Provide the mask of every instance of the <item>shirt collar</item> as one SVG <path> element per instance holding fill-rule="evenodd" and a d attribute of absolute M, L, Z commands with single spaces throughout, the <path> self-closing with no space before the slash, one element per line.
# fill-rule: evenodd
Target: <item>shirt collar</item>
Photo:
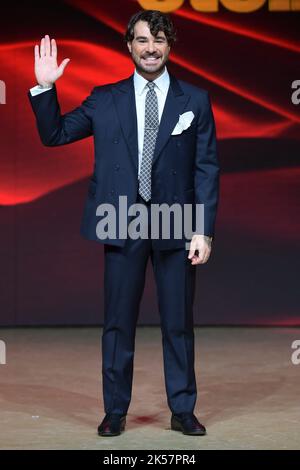
<path fill-rule="evenodd" d="M 170 77 L 166 65 L 164 71 L 156 80 L 155 78 L 154 82 L 157 87 L 163 94 L 167 94 L 170 82 Z M 138 95 L 141 95 L 144 91 L 148 81 L 138 73 L 136 69 L 135 68 L 134 77 L 134 84 L 135 90 Z"/>

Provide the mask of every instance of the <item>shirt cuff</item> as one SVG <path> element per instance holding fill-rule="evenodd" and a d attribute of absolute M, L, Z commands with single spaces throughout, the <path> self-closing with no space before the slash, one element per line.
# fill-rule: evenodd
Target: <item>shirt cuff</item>
<path fill-rule="evenodd" d="M 30 89 L 30 92 L 32 96 L 35 96 L 45 92 L 51 89 L 52 89 L 53 86 L 52 85 L 47 87 L 43 87 L 39 85 L 36 86 Z"/>

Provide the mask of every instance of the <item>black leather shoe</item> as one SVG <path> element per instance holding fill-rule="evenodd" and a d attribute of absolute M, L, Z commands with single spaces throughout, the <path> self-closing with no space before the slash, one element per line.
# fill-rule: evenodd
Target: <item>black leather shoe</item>
<path fill-rule="evenodd" d="M 126 415 L 115 414 L 113 413 L 109 413 L 107 414 L 106 414 L 103 420 L 99 426 L 98 427 L 98 435 L 101 436 L 108 436 L 106 437 L 120 435 L 125 429 L 126 419 Z"/>
<path fill-rule="evenodd" d="M 181 431 L 184 435 L 196 435 L 198 436 L 206 434 L 206 428 L 201 424 L 193 413 L 181 413 L 179 414 L 172 414 L 171 421 L 171 430 Z"/>

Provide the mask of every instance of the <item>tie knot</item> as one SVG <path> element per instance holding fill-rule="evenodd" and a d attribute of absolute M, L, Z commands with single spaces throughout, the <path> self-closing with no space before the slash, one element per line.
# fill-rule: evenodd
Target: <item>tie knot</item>
<path fill-rule="evenodd" d="M 148 82 L 147 85 L 150 91 L 153 91 L 155 86 L 154 82 Z"/>

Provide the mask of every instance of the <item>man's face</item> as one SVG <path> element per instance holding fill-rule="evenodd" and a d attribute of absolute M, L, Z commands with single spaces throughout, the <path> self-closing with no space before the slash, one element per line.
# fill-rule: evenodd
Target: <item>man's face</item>
<path fill-rule="evenodd" d="M 139 21 L 135 24 L 134 31 L 134 39 L 130 42 L 127 43 L 129 51 L 130 52 L 138 72 L 148 78 L 154 78 L 160 75 L 168 59 L 170 49 L 164 31 L 159 31 L 156 37 L 152 36 L 147 22 L 143 21 Z"/>

